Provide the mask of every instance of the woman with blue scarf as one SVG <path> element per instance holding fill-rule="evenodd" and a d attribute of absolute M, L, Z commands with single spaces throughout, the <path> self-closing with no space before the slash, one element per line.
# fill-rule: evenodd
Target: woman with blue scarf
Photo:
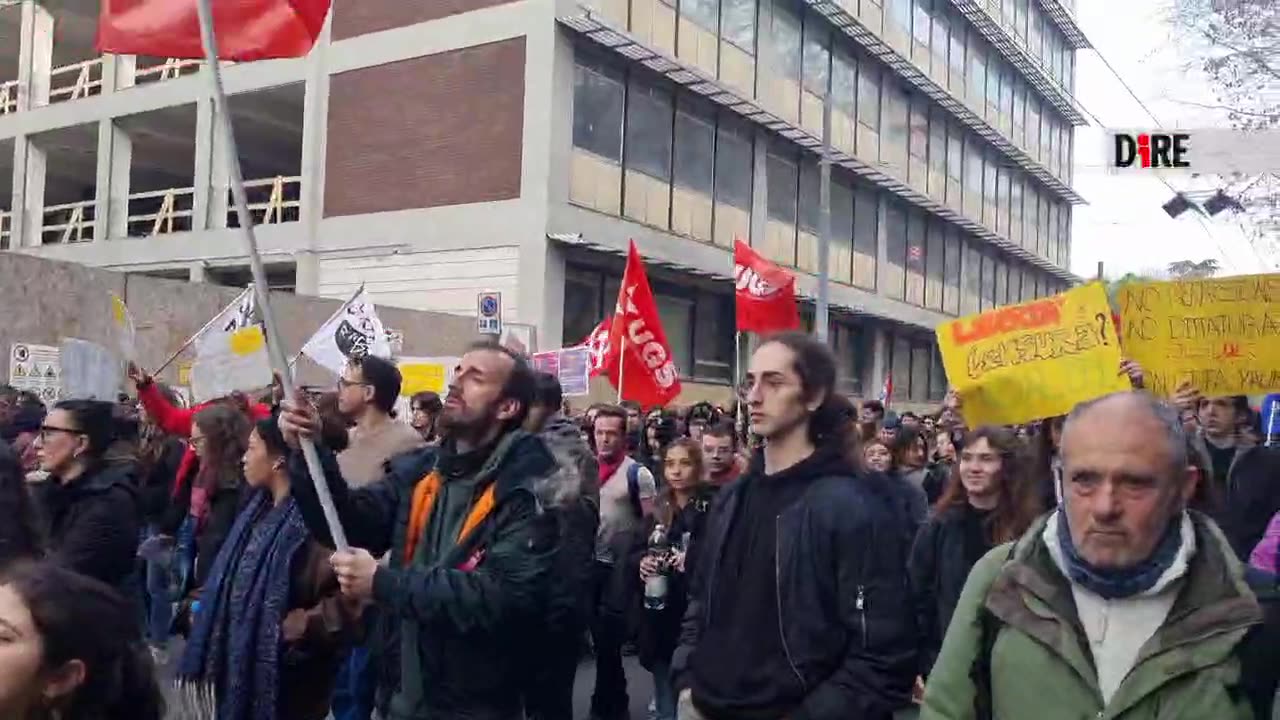
<path fill-rule="evenodd" d="M 308 533 L 292 495 L 286 466 L 288 451 L 274 416 L 255 423 L 244 456 L 244 477 L 251 490 L 213 564 L 202 591 L 177 676 L 179 717 L 199 720 L 319 720 L 327 715 L 335 670 L 345 645 L 354 639 L 357 611 L 342 600 L 329 561 L 331 551 L 319 545 Z"/>

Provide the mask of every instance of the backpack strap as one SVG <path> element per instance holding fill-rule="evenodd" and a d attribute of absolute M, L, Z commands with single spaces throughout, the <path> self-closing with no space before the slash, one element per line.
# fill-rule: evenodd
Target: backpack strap
<path fill-rule="evenodd" d="M 636 517 L 639 518 L 644 518 L 643 506 L 641 501 L 639 483 L 639 472 L 642 466 L 637 462 L 633 461 L 627 471 L 627 476 L 628 494 L 631 505 Z"/>
<path fill-rule="evenodd" d="M 980 633 L 979 638 L 979 651 L 970 672 L 975 688 L 975 720 L 993 720 L 994 716 L 992 694 L 992 671 L 991 664 L 993 650 L 1002 622 L 983 605 L 979 610 Z M 1005 560 L 1006 564 L 1013 559 L 1017 548 L 1017 542 L 1011 544 Z"/>

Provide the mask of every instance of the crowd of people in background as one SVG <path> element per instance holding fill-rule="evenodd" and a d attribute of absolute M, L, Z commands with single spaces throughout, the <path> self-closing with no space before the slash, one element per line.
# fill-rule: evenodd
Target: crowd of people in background
<path fill-rule="evenodd" d="M 1280 450 L 1264 446 L 1260 419 L 1243 397 L 1203 397 L 1187 384 L 1168 402 L 1144 393 L 1141 367 L 1123 364 L 1135 390 L 1082 403 L 1069 415 L 1018 426 L 968 426 L 957 395 L 930 412 L 897 411 L 880 400 L 853 401 L 837 392 L 836 363 L 826 346 L 804 334 L 769 337 L 755 349 L 736 403 L 649 409 L 627 402 L 571 408 L 556 380 L 504 346 L 479 342 L 462 356 L 445 397 L 425 392 L 410 397 L 408 417 L 396 417 L 402 381 L 395 364 L 373 356 L 353 359 L 336 384 L 287 403 L 278 388 L 187 407 L 175 392 L 131 365 L 131 391 L 116 403 L 70 399 L 47 407 L 30 391 L 0 390 L 0 717 L 72 720 L 156 719 L 167 716 L 214 720 L 425 720 L 439 718 L 574 720 L 574 681 L 583 658 L 595 658 L 590 720 L 629 718 L 628 653 L 652 676 L 652 720 L 896 718 L 1153 717 L 1269 718 L 1280 669 Z M 350 547 L 339 548 L 300 447 L 315 442 L 329 496 Z"/>

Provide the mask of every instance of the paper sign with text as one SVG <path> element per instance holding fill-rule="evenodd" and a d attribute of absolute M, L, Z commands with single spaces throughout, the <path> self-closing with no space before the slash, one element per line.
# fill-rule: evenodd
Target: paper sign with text
<path fill-rule="evenodd" d="M 253 325 L 212 337 L 198 348 L 198 355 L 191 369 L 191 388 L 194 401 L 200 403 L 226 396 L 235 391 L 247 391 L 260 389 L 270 386 L 272 382 L 272 370 L 261 325 Z"/>
<path fill-rule="evenodd" d="M 531 364 L 535 370 L 555 375 L 560 382 L 563 396 L 570 397 L 588 395 L 591 364 L 590 348 L 582 345 L 558 350 L 536 353 L 531 356 Z"/>
<path fill-rule="evenodd" d="M 937 337 L 949 383 L 961 395 L 964 416 L 970 426 L 1020 423 L 1067 413 L 1078 403 L 1130 387 L 1128 379 L 1118 373 L 1122 355 L 1112 324 L 1105 291 L 1100 283 L 1091 283 L 1052 297 L 992 310 L 938 326 Z"/>
<path fill-rule="evenodd" d="M 399 360 L 398 364 L 402 377 L 401 396 L 409 397 L 420 392 L 435 392 L 443 398 L 447 391 L 455 368 L 461 359 L 454 357 L 406 357 Z"/>
<path fill-rule="evenodd" d="M 1280 389 L 1280 273 L 1168 282 L 1136 282 L 1123 285 L 1117 296 L 1125 354 L 1143 365 L 1147 388 L 1156 395 L 1171 396 L 1182 381 L 1189 379 L 1202 394 L 1209 396 L 1264 393 Z"/>

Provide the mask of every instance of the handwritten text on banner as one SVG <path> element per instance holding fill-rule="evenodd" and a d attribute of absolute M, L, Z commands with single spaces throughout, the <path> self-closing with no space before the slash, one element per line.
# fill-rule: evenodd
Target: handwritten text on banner
<path fill-rule="evenodd" d="M 1143 364 L 1148 388 L 1156 394 L 1171 395 L 1181 381 L 1190 380 L 1204 395 L 1260 394 L 1280 389 L 1280 273 L 1172 282 L 1140 282 L 1125 284 L 1117 295 L 1125 354 Z"/>
<path fill-rule="evenodd" d="M 1128 388 L 1128 380 L 1119 375 L 1120 351 L 1102 284 L 1092 283 L 1052 297 L 993 310 L 940 325 L 936 332 L 949 382 L 958 391 L 964 403 L 964 414 L 970 425 L 1020 423 L 1066 413 L 1079 402 Z"/>

